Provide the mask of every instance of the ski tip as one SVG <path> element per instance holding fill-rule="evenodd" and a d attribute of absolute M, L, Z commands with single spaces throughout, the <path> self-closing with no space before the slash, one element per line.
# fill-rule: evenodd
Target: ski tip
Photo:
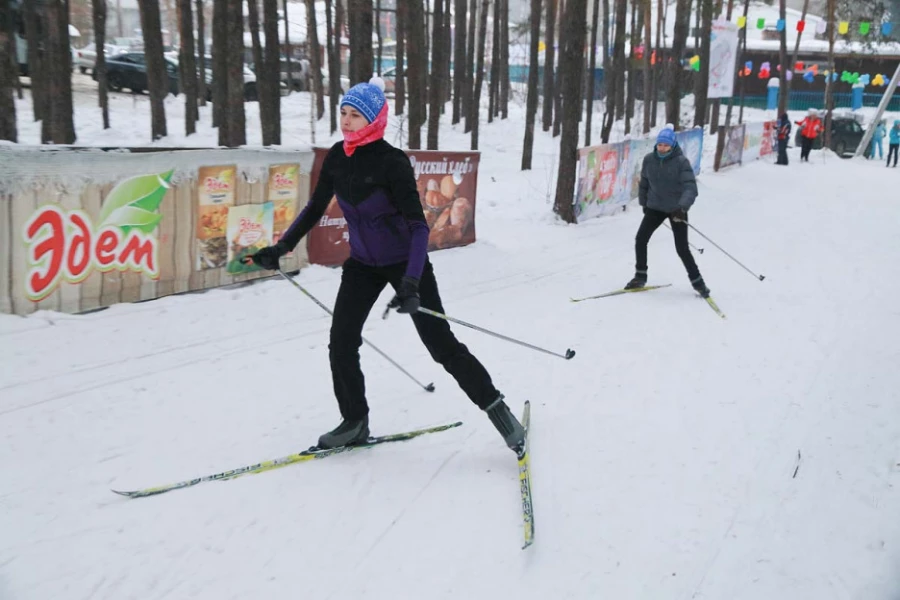
<path fill-rule="evenodd" d="M 572 359 L 575 355 L 576 353 L 575 351 L 571 349 L 567 349 L 566 353 L 565 354 L 565 359 L 568 360 Z"/>
<path fill-rule="evenodd" d="M 112 489 L 111 491 L 116 494 L 126 497 L 134 497 L 135 493 L 137 492 L 129 491 L 121 491 Z"/>
<path fill-rule="evenodd" d="M 425 391 L 430 392 L 434 392 L 435 388 L 433 382 L 424 387 Z"/>

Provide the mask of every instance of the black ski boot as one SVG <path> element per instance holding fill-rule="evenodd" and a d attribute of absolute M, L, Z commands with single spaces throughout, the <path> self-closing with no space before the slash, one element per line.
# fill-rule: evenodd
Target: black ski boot
<path fill-rule="evenodd" d="M 366 442 L 369 436 L 368 415 L 362 418 L 355 420 L 343 420 L 338 427 L 331 431 L 320 436 L 318 443 L 318 448 L 323 449 L 329 449 L 344 446 L 358 445 Z"/>
<path fill-rule="evenodd" d="M 701 297 L 706 298 L 710 298 L 710 290 L 706 285 L 702 277 L 696 279 L 691 281 L 693 288 L 699 293 Z"/>
<path fill-rule="evenodd" d="M 518 454 L 523 450 L 525 439 L 525 431 L 523 427 L 512 413 L 504 401 L 504 397 L 501 392 L 497 397 L 488 407 L 484 409 L 492 423 L 497 429 L 503 438 L 508 447 Z"/>
<path fill-rule="evenodd" d="M 636 271 L 634 278 L 625 285 L 624 289 L 628 290 L 635 289 L 639 289 L 645 287 L 647 282 L 647 275 L 646 271 Z"/>

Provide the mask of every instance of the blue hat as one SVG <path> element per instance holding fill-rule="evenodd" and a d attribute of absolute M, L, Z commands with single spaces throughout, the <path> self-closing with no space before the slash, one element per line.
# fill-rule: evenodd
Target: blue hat
<path fill-rule="evenodd" d="M 369 123 L 373 122 L 382 109 L 386 102 L 384 94 L 384 81 L 379 77 L 374 77 L 367 83 L 360 83 L 352 87 L 343 97 L 340 106 L 350 106 L 358 111 L 366 118 Z"/>
<path fill-rule="evenodd" d="M 676 144 L 676 136 L 674 130 L 667 128 L 663 128 L 659 133 L 657 137 L 656 143 L 661 143 L 673 146 Z"/>

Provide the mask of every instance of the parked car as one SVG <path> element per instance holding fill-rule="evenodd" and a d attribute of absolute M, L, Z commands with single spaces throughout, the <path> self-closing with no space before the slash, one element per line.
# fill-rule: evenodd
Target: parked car
<path fill-rule="evenodd" d="M 311 85 L 310 78 L 310 62 L 306 59 L 301 59 L 291 58 L 291 81 L 293 85 L 293 91 L 308 91 Z M 282 57 L 280 61 L 280 79 L 285 86 L 289 85 L 288 80 L 287 58 Z"/>
<path fill-rule="evenodd" d="M 244 97 L 245 101 L 258 101 L 259 97 L 257 83 L 257 78 L 254 72 L 245 63 L 243 66 L 244 88 Z M 212 56 L 206 55 L 204 60 L 205 68 L 205 79 L 207 86 L 207 101 L 212 101 L 212 84 L 213 62 Z M 286 82 L 280 81 L 280 95 L 286 95 L 288 92 Z"/>
<path fill-rule="evenodd" d="M 842 157 L 853 156 L 866 131 L 855 118 L 844 116 L 834 116 L 831 123 L 831 136 L 830 149 Z M 813 149 L 821 149 L 824 144 L 824 131 L 813 141 Z M 801 141 L 800 128 L 797 128 L 795 136 L 795 144 L 800 147 Z M 865 153 L 868 154 L 868 148 Z"/>
<path fill-rule="evenodd" d="M 391 67 L 383 71 L 381 76 L 385 83 L 385 94 L 391 96 L 395 94 L 396 81 L 397 71 L 396 67 Z"/>
<path fill-rule="evenodd" d="M 322 78 L 322 83 L 323 87 L 324 95 L 329 95 L 329 81 L 328 72 L 326 68 L 321 68 Z M 348 76 L 341 75 L 340 80 L 340 90 L 342 95 L 346 93 L 351 86 L 350 80 Z"/>
<path fill-rule="evenodd" d="M 107 80 L 109 89 L 113 91 L 120 91 L 126 88 L 130 89 L 135 93 L 141 93 L 148 88 L 147 72 L 144 52 L 128 52 L 111 57 L 107 62 Z M 174 95 L 178 95 L 179 91 L 178 71 L 177 62 L 164 57 L 170 92 Z M 96 71 L 91 76 L 96 80 Z"/>
<path fill-rule="evenodd" d="M 97 54 L 95 44 L 92 42 L 82 48 L 74 50 L 73 61 L 74 66 L 78 68 L 82 74 L 86 74 L 89 70 L 93 71 L 95 67 Z M 111 44 L 104 44 L 104 53 L 107 60 L 120 54 L 129 52 L 128 48 Z"/>

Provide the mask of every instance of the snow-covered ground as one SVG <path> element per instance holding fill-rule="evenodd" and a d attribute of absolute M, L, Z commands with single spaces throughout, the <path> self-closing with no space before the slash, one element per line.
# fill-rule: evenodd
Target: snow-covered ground
<path fill-rule="evenodd" d="M 366 346 L 361 351 L 376 435 L 462 419 L 463 427 L 416 440 L 134 501 L 111 494 L 110 488 L 133 489 L 204 475 L 304 449 L 339 420 L 327 364 L 329 316 L 284 281 L 168 298 L 77 317 L 45 312 L 0 320 L 0 599 L 445 598 L 896 599 L 900 593 L 900 437 L 898 265 L 899 170 L 814 151 L 811 163 L 801 164 L 793 150 L 789 169 L 761 161 L 715 174 L 705 163 L 691 222 L 766 280 L 759 282 L 697 235 L 698 263 L 727 320 L 720 319 L 691 291 L 667 230 L 661 228 L 650 243 L 650 283 L 673 283 L 663 290 L 573 304 L 568 299 L 618 288 L 632 276 L 637 209 L 571 226 L 554 220 L 551 210 L 558 141 L 538 132 L 533 171 L 520 172 L 521 110 L 514 108 L 509 121 L 482 125 L 476 244 L 431 254 L 448 314 L 558 352 L 578 350 L 573 361 L 560 360 L 455 325 L 456 334 L 481 358 L 517 412 L 526 398 L 533 403 L 532 461 L 537 542 L 523 552 L 516 462 L 491 425 L 429 356 L 405 317 L 371 318 L 363 334 L 424 382 L 435 381 L 435 393 L 423 392 Z M 149 117 L 128 98 L 113 111 L 114 131 L 100 132 L 83 104 L 77 117 L 81 144 L 140 144 L 149 141 Z M 298 147 L 309 143 L 308 96 L 286 100 L 285 142 Z M 326 304 L 333 304 L 340 271 L 310 266 L 297 280 Z M 211 128 L 184 140 L 174 116 L 165 145 L 214 143 Z M 468 136 L 445 124 L 441 148 L 468 149 Z M 277 311 L 295 315 L 287 327 L 268 318 Z M 327 121 L 317 134 L 325 144 Z"/>

